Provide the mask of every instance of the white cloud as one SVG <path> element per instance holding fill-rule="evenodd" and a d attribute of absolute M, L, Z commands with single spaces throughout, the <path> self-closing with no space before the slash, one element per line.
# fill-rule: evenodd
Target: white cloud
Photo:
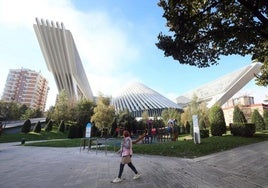
<path fill-rule="evenodd" d="M 5 28 L 9 31 L 15 32 L 20 35 L 21 41 L 13 41 L 10 38 L 10 42 L 23 42 L 24 48 L 26 57 L 30 49 L 38 47 L 29 45 L 38 44 L 35 36 L 31 38 L 32 41 L 22 41 L 25 39 L 24 34 L 31 35 L 35 35 L 33 28 L 33 24 L 35 24 L 35 18 L 46 19 L 54 21 L 63 22 L 66 28 L 72 32 L 78 51 L 90 84 L 95 96 L 100 92 L 106 95 L 110 95 L 125 82 L 133 77 L 130 73 L 126 72 L 125 68 L 134 63 L 139 57 L 139 50 L 130 41 L 130 37 L 120 26 L 122 23 L 116 23 L 107 13 L 95 11 L 89 12 L 83 12 L 76 10 L 69 0 L 9 0 L 0 0 L 0 24 L 1 28 Z M 38 71 L 34 69 L 36 62 L 42 62 L 41 68 L 43 76 L 51 78 L 49 79 L 51 89 L 49 92 L 47 108 L 55 103 L 56 87 L 51 75 L 48 71 L 40 49 L 40 55 L 34 59 L 29 58 L 32 62 L 28 62 L 24 64 L 22 60 L 15 57 L 11 60 L 18 66 L 16 67 L 4 66 L 6 72 L 11 68 L 17 68 L 26 67 Z M 3 62 L 8 60 L 1 59 Z"/>

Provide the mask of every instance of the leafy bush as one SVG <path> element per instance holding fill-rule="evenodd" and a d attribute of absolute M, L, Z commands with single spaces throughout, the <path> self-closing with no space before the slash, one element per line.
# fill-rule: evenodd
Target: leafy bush
<path fill-rule="evenodd" d="M 58 131 L 63 132 L 65 131 L 65 127 L 64 120 L 61 120 L 60 124 L 58 128 Z"/>
<path fill-rule="evenodd" d="M 21 132 L 26 133 L 30 132 L 31 130 L 31 123 L 30 119 L 27 119 L 24 123 L 22 127 Z"/>
<path fill-rule="evenodd" d="M 230 128 L 231 134 L 233 134 L 235 136 L 249 137 L 253 136 L 256 130 L 256 128 L 255 124 L 251 123 L 237 123 L 233 124 L 230 124 Z"/>
<path fill-rule="evenodd" d="M 35 125 L 33 129 L 34 132 L 39 133 L 41 132 L 41 124 L 39 120 Z"/>
<path fill-rule="evenodd" d="M 262 117 L 257 109 L 256 108 L 253 112 L 251 119 L 251 122 L 255 124 L 256 128 L 257 131 L 261 131 L 265 129 L 265 123 L 263 117 Z"/>
<path fill-rule="evenodd" d="M 213 106 L 212 106 L 209 112 L 209 116 L 210 126 L 212 136 L 221 136 L 226 133 L 226 125 L 224 117 L 223 111 L 220 106 L 216 105 L 215 105 Z"/>
<path fill-rule="evenodd" d="M 243 112 L 244 111 L 240 111 L 242 110 L 237 106 L 235 106 L 233 113 L 233 123 L 247 123 L 247 121 Z"/>
<path fill-rule="evenodd" d="M 49 121 L 45 126 L 45 131 L 49 132 L 52 131 L 53 122 L 54 121 L 50 120 Z"/>
<path fill-rule="evenodd" d="M 201 138 L 205 138 L 209 137 L 209 130 L 200 130 L 200 136 Z"/>

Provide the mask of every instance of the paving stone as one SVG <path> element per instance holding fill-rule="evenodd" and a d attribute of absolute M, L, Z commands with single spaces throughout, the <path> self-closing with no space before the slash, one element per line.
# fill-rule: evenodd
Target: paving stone
<path fill-rule="evenodd" d="M 125 166 L 123 174 L 124 181 L 117 184 L 111 182 L 118 174 L 120 159 L 118 155 L 112 152 L 92 151 L 82 150 L 78 147 L 72 148 L 33 147 L 25 146 L 18 146 L 19 143 L 14 143 L 0 144 L 0 188 L 46 188 L 50 187 L 61 188 L 108 188 L 148 188 L 208 188 L 213 187 L 225 188 L 229 187 L 246 188 L 255 188 L 264 187 L 268 188 L 268 154 L 267 149 L 268 141 L 241 147 L 226 151 L 198 158 L 192 159 L 134 154 L 132 159 L 133 163 L 137 169 L 142 175 L 140 179 L 133 180 L 134 174 L 128 166 Z"/>

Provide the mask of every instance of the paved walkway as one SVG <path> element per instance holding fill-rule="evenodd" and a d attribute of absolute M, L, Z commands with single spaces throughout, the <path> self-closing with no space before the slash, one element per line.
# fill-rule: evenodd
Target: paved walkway
<path fill-rule="evenodd" d="M 133 173 L 128 166 L 125 166 L 123 174 L 124 181 L 118 184 L 111 183 L 111 181 L 118 173 L 120 157 L 114 153 L 108 152 L 107 155 L 103 152 L 99 152 L 83 150 L 80 152 L 79 148 L 57 148 L 16 146 L 15 143 L 0 144 L 0 188 L 109 188 L 120 187 L 127 188 L 177 188 L 184 187 L 188 188 L 227 187 L 233 188 L 237 187 L 248 188 L 263 187 L 268 188 L 268 141 L 242 147 L 194 159 L 188 159 L 169 157 L 142 155 L 133 155 L 133 163 L 142 175 L 140 179 L 133 180 Z"/>

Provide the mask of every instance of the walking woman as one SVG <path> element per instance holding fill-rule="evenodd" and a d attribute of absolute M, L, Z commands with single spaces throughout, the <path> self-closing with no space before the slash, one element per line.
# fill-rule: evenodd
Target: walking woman
<path fill-rule="evenodd" d="M 125 164 L 127 164 L 132 170 L 135 174 L 133 178 L 133 179 L 137 179 L 141 176 L 140 175 L 133 164 L 132 165 L 131 158 L 133 153 L 132 146 L 132 141 L 130 137 L 130 133 L 129 132 L 125 130 L 123 133 L 124 138 L 123 139 L 121 143 L 121 147 L 119 151 L 120 152 L 122 157 L 119 170 L 118 177 L 117 177 L 111 182 L 116 183 L 118 183 L 122 181 L 122 179 L 121 179 Z"/>

